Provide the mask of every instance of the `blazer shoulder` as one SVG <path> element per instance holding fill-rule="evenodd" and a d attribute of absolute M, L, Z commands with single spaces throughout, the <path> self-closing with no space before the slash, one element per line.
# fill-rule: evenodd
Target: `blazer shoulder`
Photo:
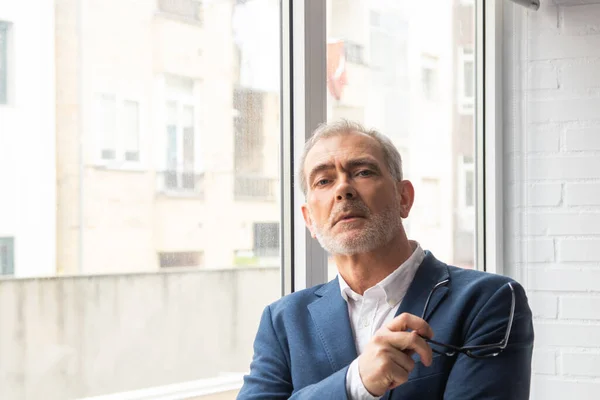
<path fill-rule="evenodd" d="M 275 318 L 281 315 L 289 314 L 301 309 L 306 309 L 307 306 L 314 301 L 319 298 L 317 294 L 325 285 L 330 285 L 334 283 L 334 281 L 325 284 L 321 284 L 286 295 L 275 301 L 268 306 L 270 308 L 272 316 Z"/>
<path fill-rule="evenodd" d="M 462 268 L 454 266 L 448 265 L 448 269 L 451 280 L 455 285 L 467 291 L 487 292 L 494 293 L 503 286 L 510 283 L 514 286 L 521 286 L 518 282 L 509 277 L 482 271 Z"/>

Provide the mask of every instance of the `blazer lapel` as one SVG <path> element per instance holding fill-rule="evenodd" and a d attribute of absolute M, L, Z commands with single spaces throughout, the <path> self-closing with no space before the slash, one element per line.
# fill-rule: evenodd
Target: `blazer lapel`
<path fill-rule="evenodd" d="M 357 356 L 356 348 L 349 319 L 347 304 L 341 295 L 338 280 L 336 278 L 323 286 L 314 293 L 321 298 L 308 305 L 308 308 L 333 370 L 335 372 L 350 364 Z"/>
<path fill-rule="evenodd" d="M 418 269 L 411 284 L 396 313 L 397 316 L 405 312 L 421 317 L 422 316 L 427 298 L 435 286 L 445 281 L 449 282 L 449 274 L 447 266 L 436 259 L 431 252 L 426 251 L 426 255 L 422 263 Z M 428 318 L 438 305 L 446 296 L 449 290 L 447 284 L 436 289 L 429 302 L 424 320 Z"/>
<path fill-rule="evenodd" d="M 441 285 L 431 296 L 424 319 L 426 320 L 440 303 L 446 296 L 449 290 L 447 286 L 449 283 L 449 274 L 447 266 L 436 259 L 431 252 L 426 251 L 426 256 L 416 273 L 411 284 L 396 313 L 397 316 L 405 312 L 421 317 L 423 313 L 427 299 L 429 295 L 436 285 Z M 393 397 L 393 390 L 386 392 L 381 400 L 387 400 Z"/>

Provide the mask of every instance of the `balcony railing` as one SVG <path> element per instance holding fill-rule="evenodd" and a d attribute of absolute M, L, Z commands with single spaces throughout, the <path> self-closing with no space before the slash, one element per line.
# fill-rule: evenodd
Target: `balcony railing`
<path fill-rule="evenodd" d="M 234 194 L 236 200 L 265 200 L 270 201 L 275 199 L 277 187 L 277 179 L 262 176 L 246 175 L 236 175 L 234 185 Z"/>
<path fill-rule="evenodd" d="M 157 172 L 157 190 L 159 193 L 170 194 L 179 194 L 203 197 L 204 193 L 204 173 L 177 171 L 170 170 L 168 171 Z"/>

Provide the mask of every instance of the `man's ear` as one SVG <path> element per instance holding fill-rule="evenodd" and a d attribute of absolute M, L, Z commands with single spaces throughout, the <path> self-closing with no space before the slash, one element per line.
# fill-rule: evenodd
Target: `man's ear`
<path fill-rule="evenodd" d="M 414 187 L 409 180 L 403 180 L 397 184 L 398 193 L 400 197 L 401 207 L 400 213 L 402 218 L 405 219 L 408 217 L 414 203 L 415 194 Z"/>
<path fill-rule="evenodd" d="M 301 209 L 305 223 L 306 227 L 308 228 L 311 233 L 312 238 L 316 238 L 316 235 L 312 228 L 312 220 L 310 214 L 310 212 L 306 203 L 304 203 L 301 207 Z"/>

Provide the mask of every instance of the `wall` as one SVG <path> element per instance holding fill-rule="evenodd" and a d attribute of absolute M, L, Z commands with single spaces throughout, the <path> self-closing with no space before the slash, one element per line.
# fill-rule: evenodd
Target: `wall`
<path fill-rule="evenodd" d="M 252 355 L 252 345 L 262 310 L 280 295 L 280 274 L 278 268 L 263 268 L 101 276 L 0 280 L 0 355 L 0 399 L 70 399 L 128 391 L 215 377 L 220 373 L 247 372 Z"/>
<path fill-rule="evenodd" d="M 600 1 L 548 1 L 536 12 L 510 6 L 505 9 L 505 92 L 505 160 L 507 228 L 507 273 L 518 278 L 526 287 L 534 314 L 536 335 L 533 368 L 533 399 L 597 399 L 600 392 L 600 87 Z"/>
<path fill-rule="evenodd" d="M 0 237 L 13 237 L 15 241 L 14 258 L 15 276 L 37 276 L 53 273 L 55 266 L 55 210 L 56 206 L 55 191 L 55 122 L 54 33 L 53 1 L 36 0 L 32 2 L 0 2 L 0 21 L 12 23 L 8 34 L 8 104 L 0 106 Z"/>

